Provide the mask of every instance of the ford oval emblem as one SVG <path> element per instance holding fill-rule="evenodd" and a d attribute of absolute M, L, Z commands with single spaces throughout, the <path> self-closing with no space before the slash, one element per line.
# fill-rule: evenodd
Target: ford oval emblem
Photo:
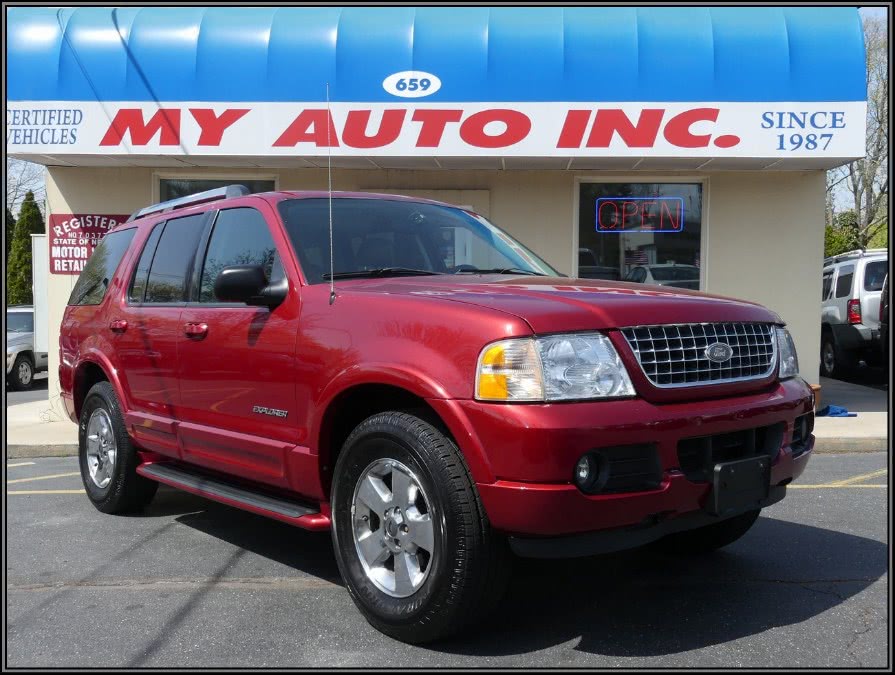
<path fill-rule="evenodd" d="M 730 345 L 722 342 L 718 342 L 711 344 L 706 348 L 704 353 L 709 360 L 715 363 L 723 363 L 729 361 L 733 355 L 733 350 Z"/>

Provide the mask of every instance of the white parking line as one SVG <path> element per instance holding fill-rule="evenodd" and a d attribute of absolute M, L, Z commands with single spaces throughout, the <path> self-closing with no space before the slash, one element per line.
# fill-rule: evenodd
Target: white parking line
<path fill-rule="evenodd" d="M 36 463 L 34 462 L 18 462 L 20 463 L 8 464 L 7 463 L 6 468 L 11 468 L 25 466 L 33 465 Z"/>
<path fill-rule="evenodd" d="M 6 495 L 25 495 L 48 494 L 82 494 L 85 492 L 82 488 L 78 490 L 7 490 Z"/>

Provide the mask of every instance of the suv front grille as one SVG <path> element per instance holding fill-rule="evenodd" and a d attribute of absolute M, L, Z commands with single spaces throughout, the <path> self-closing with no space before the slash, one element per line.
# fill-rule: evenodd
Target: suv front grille
<path fill-rule="evenodd" d="M 629 327 L 621 330 L 647 378 L 657 387 L 665 388 L 712 384 L 764 378 L 771 374 L 776 365 L 776 339 L 773 325 L 758 323 L 703 323 Z M 719 342 L 728 345 L 732 351 L 730 358 L 722 363 L 711 361 L 706 354 L 708 346 Z"/>

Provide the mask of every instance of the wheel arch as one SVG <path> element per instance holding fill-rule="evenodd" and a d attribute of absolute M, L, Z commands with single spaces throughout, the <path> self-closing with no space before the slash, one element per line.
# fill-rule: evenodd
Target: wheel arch
<path fill-rule="evenodd" d="M 467 463 L 474 479 L 479 482 L 494 482 L 489 467 L 478 445 L 469 438 L 468 420 L 456 418 L 460 413 L 460 407 L 449 405 L 450 401 L 429 396 L 425 387 L 411 388 L 396 383 L 377 380 L 351 383 L 329 398 L 321 416 L 315 434 L 320 484 L 325 495 L 330 496 L 334 468 L 340 451 L 349 434 L 360 422 L 377 413 L 392 410 L 398 410 L 414 414 L 436 427 L 456 444 Z"/>
<path fill-rule="evenodd" d="M 125 410 L 125 401 L 116 369 L 100 353 L 91 353 L 79 362 L 75 368 L 73 380 L 72 393 L 76 417 L 80 418 L 81 409 L 88 392 L 97 382 L 108 381 L 114 388 L 119 401 L 119 405 Z"/>

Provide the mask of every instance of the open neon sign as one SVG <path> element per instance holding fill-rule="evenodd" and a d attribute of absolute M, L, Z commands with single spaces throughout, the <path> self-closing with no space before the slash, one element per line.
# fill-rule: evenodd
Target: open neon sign
<path fill-rule="evenodd" d="M 684 212 L 683 197 L 610 197 L 596 199 L 596 231 L 601 232 L 683 232 Z"/>

